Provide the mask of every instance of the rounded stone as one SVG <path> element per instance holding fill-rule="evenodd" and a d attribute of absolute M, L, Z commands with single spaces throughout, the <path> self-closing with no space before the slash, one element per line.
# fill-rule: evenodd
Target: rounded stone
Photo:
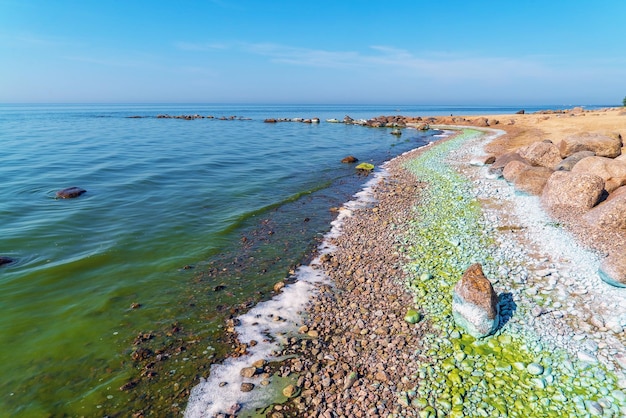
<path fill-rule="evenodd" d="M 537 376 L 542 374 L 544 370 L 543 366 L 537 363 L 531 363 L 527 365 L 526 369 L 529 374 Z"/>
<path fill-rule="evenodd" d="M 59 198 L 64 199 L 75 198 L 85 193 L 87 191 L 86 190 L 79 187 L 70 187 L 56 192 L 56 197 Z"/>

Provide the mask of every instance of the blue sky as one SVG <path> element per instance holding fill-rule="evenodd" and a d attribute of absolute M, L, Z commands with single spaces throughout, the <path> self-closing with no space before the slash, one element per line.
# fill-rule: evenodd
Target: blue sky
<path fill-rule="evenodd" d="M 307 2 L 292 0 L 131 0 L 0 0 L 0 102 L 144 102 L 412 104 L 620 104 L 626 93 L 626 0 L 463 1 L 427 0 L 384 1 L 320 0 Z"/>

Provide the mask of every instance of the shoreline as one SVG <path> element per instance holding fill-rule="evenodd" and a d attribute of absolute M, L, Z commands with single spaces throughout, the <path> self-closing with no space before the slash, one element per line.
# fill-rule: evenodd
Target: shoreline
<path fill-rule="evenodd" d="M 459 403 L 452 402 L 459 393 L 425 401 L 418 391 L 428 380 L 438 380 L 423 370 L 425 366 L 445 362 L 431 349 L 442 341 L 456 344 L 441 324 L 431 318 L 432 313 L 417 305 L 425 319 L 413 326 L 402 320 L 408 307 L 424 302 L 407 290 L 417 278 L 406 270 L 406 249 L 398 245 L 397 237 L 403 234 L 394 227 L 409 222 L 424 192 L 423 185 L 402 165 L 416 159 L 431 147 L 426 146 L 397 157 L 384 165 L 389 174 L 372 187 L 377 202 L 374 206 L 354 210 L 354 215 L 343 220 L 342 234 L 331 238 L 334 250 L 320 258 L 324 272 L 331 278 L 333 284 L 323 284 L 307 310 L 308 319 L 300 337 L 291 337 L 283 354 L 297 357 L 284 361 L 275 374 L 292 378 L 296 393 L 288 403 L 273 405 L 267 416 L 374 416 L 400 413 L 404 416 L 417 416 L 419 410 L 428 416 L 436 409 L 457 413 Z M 624 401 L 618 393 L 626 386 L 626 379 L 615 365 L 611 367 L 607 357 L 624 354 L 609 337 L 610 331 L 601 327 L 594 335 L 589 329 L 578 332 L 564 323 L 574 309 L 556 297 L 548 302 L 554 305 L 546 310 L 538 304 L 531 306 L 537 294 L 561 294 L 561 285 L 575 287 L 574 279 L 559 276 L 560 266 L 543 255 L 534 267 L 540 274 L 513 271 L 513 304 L 518 304 L 511 317 L 527 315 L 532 325 L 523 332 L 542 330 L 544 342 L 572 355 L 572 348 L 586 344 L 569 372 L 577 370 L 587 384 L 602 386 L 598 391 L 602 396 L 574 399 L 575 413 L 594 413 L 604 409 L 618 412 Z M 483 138 L 481 144 L 455 151 L 463 159 L 453 161 L 475 183 L 474 192 L 481 201 L 493 198 L 493 186 L 479 174 L 481 168 L 470 168 L 469 159 L 494 143 Z M 551 363 L 545 367 L 555 370 L 530 382 L 538 390 L 553 388 L 567 373 L 557 367 L 541 347 L 538 362 Z M 608 385 L 600 385 L 588 368 L 598 364 L 608 368 L 607 373 L 617 372 Z M 519 332 L 520 324 L 509 318 L 496 337 L 510 344 L 505 332 L 512 328 Z M 509 246 L 507 255 L 515 252 L 510 240 L 513 230 L 499 232 L 502 247 Z M 475 413 L 502 411 L 499 405 L 485 405 L 482 401 L 473 406 Z M 486 209 L 485 217 L 496 223 L 504 208 L 495 206 Z M 516 199 L 504 180 L 499 180 L 494 193 L 502 189 L 507 192 L 498 199 Z M 496 286 L 501 294 L 510 289 L 502 276 Z M 582 289 L 579 293 L 565 294 L 584 300 L 590 289 Z M 509 374 L 522 364 L 532 364 L 526 361 L 504 367 Z M 550 342 L 550 328 L 565 330 Z M 533 261 L 529 254 L 516 254 L 518 261 Z M 535 295 L 523 293 L 530 283 L 534 285 Z M 525 245 L 531 246 L 532 234 L 527 234 Z M 568 232 L 556 229 L 557 239 Z M 375 238 L 376 246 L 364 235 Z M 611 297 L 620 298 L 618 290 Z M 422 354 L 415 356 L 417 348 Z M 550 405 L 543 405 L 550 412 Z"/>

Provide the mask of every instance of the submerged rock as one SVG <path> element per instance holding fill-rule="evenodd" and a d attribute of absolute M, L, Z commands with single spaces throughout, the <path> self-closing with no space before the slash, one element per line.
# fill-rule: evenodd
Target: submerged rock
<path fill-rule="evenodd" d="M 476 262 L 466 270 L 462 277 L 456 284 L 453 291 L 452 311 L 455 322 L 464 329 L 471 335 L 477 338 L 481 338 L 487 336 L 496 330 L 499 322 L 498 313 L 498 298 L 489 280 L 485 277 L 480 264 Z"/>
<path fill-rule="evenodd" d="M 341 160 L 341 163 L 355 163 L 359 160 L 357 158 L 351 155 L 349 156 L 347 156 Z"/>
<path fill-rule="evenodd" d="M 56 197 L 59 198 L 66 199 L 71 198 L 75 198 L 81 195 L 86 192 L 86 190 L 79 187 L 69 187 L 56 192 Z"/>
<path fill-rule="evenodd" d="M 9 264 L 15 261 L 13 259 L 9 257 L 4 256 L 0 256 L 0 266 L 5 264 Z"/>

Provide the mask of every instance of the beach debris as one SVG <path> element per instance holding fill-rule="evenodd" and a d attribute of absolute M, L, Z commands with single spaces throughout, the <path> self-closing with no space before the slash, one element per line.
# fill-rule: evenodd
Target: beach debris
<path fill-rule="evenodd" d="M 358 159 L 355 157 L 351 155 L 344 157 L 341 161 L 341 163 L 354 163 L 358 162 Z"/>
<path fill-rule="evenodd" d="M 475 263 L 468 268 L 455 286 L 453 292 L 452 311 L 455 322 L 472 336 L 476 338 L 481 338 L 487 336 L 496 330 L 499 322 L 498 313 L 499 315 L 498 298 L 490 282 L 484 275 L 481 264 Z"/>
<path fill-rule="evenodd" d="M 56 192 L 56 197 L 59 198 L 64 199 L 75 198 L 81 195 L 86 192 L 86 190 L 79 187 L 78 187 L 72 186 L 74 187 L 69 187 Z"/>

